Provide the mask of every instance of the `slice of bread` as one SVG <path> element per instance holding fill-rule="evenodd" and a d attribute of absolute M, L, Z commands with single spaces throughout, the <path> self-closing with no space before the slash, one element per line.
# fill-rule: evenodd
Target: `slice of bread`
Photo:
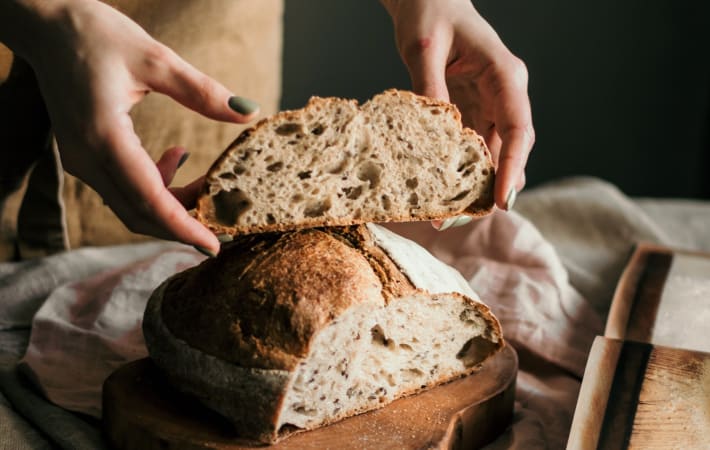
<path fill-rule="evenodd" d="M 142 328 L 151 357 L 176 388 L 197 397 L 203 403 L 231 420 L 239 436 L 266 442 L 275 441 L 295 431 L 309 430 L 356 414 L 384 406 L 401 397 L 474 372 L 481 363 L 504 346 L 500 324 L 457 271 L 438 260 L 419 245 L 373 224 L 339 228 L 310 229 L 284 233 L 268 233 L 240 236 L 225 246 L 219 256 L 168 279 L 154 292 L 148 303 Z"/>
<path fill-rule="evenodd" d="M 216 161 L 208 172 L 204 191 L 198 201 L 196 216 L 216 233 L 239 234 L 374 222 L 431 220 L 463 215 L 479 216 L 491 212 L 493 205 L 494 167 L 483 139 L 472 130 L 462 127 L 458 109 L 453 105 L 404 91 L 388 90 L 360 106 L 353 100 L 313 97 L 304 109 L 282 112 L 261 121 L 254 127 L 243 132 Z"/>

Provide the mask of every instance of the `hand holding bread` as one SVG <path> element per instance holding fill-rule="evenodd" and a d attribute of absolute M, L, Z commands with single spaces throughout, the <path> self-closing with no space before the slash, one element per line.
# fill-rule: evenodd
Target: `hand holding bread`
<path fill-rule="evenodd" d="M 462 215 L 483 216 L 493 208 L 494 167 L 484 142 L 474 131 L 461 127 L 459 110 L 453 105 L 404 91 L 388 90 L 360 106 L 355 101 L 332 98 L 313 98 L 303 109 L 283 112 L 259 122 L 256 126 L 243 132 L 218 159 L 207 173 L 203 193 L 197 202 L 197 218 L 216 233 L 230 235 L 376 222 L 434 220 Z"/>
<path fill-rule="evenodd" d="M 484 139 L 490 150 L 497 169 L 495 188 L 495 204 L 504 211 L 512 208 L 517 193 L 525 184 L 525 166 L 535 138 L 527 89 L 528 75 L 525 64 L 506 47 L 494 30 L 476 10 L 470 0 L 381 0 L 393 19 L 397 46 L 410 74 L 414 92 L 445 101 L 450 101 L 460 109 L 464 125 L 476 130 Z"/>

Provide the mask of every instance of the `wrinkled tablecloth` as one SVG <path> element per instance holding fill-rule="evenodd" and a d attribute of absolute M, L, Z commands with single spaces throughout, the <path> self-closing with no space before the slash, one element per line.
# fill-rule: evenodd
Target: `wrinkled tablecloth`
<path fill-rule="evenodd" d="M 604 322 L 616 283 L 635 243 L 647 241 L 679 248 L 710 251 L 710 202 L 683 200 L 631 199 L 609 184 L 594 178 L 569 178 L 521 193 L 513 213 L 499 212 L 463 227 L 437 232 L 427 223 L 390 225 L 391 229 L 422 244 L 435 255 L 458 269 L 501 321 L 506 339 L 517 349 L 520 360 L 514 419 L 507 431 L 488 447 L 492 449 L 565 448 L 588 351 L 595 336 L 603 333 Z M 49 448 L 95 449 L 105 447 L 99 429 L 101 383 L 116 367 L 147 355 L 139 325 L 149 293 L 168 276 L 200 262 L 204 257 L 181 244 L 154 242 L 113 247 L 81 249 L 33 261 L 0 264 L 0 449 Z"/>

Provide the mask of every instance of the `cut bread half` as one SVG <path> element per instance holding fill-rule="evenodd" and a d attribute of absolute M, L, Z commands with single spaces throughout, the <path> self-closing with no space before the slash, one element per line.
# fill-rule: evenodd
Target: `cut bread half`
<path fill-rule="evenodd" d="M 433 257 L 425 249 L 374 224 L 351 227 L 319 229 L 241 236 L 222 250 L 221 254 L 164 282 L 151 296 L 144 319 L 144 334 L 151 357 L 177 388 L 192 395 L 233 422 L 241 437 L 272 443 L 293 432 L 311 429 L 366 411 L 384 406 L 396 399 L 474 372 L 481 363 L 504 346 L 499 323 L 458 272 Z"/>
<path fill-rule="evenodd" d="M 215 232 L 234 235 L 270 231 L 282 231 L 313 227 L 348 225 L 370 222 L 411 221 L 441 219 L 458 215 L 480 216 L 491 212 L 493 205 L 494 167 L 483 139 L 470 129 L 462 127 L 460 113 L 454 105 L 404 91 L 388 90 L 360 106 L 353 100 L 313 97 L 304 109 L 282 112 L 261 121 L 254 127 L 243 132 L 216 161 L 206 175 L 205 187 L 197 206 L 197 217 Z"/>

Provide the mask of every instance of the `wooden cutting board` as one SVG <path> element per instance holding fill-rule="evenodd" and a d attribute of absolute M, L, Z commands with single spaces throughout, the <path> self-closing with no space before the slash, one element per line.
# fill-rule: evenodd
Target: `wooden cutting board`
<path fill-rule="evenodd" d="M 611 305 L 604 336 L 596 338 L 589 355 L 568 441 L 568 449 L 710 449 L 710 254 L 641 243 L 635 249 L 620 279 Z"/>
<path fill-rule="evenodd" d="M 398 400 L 384 408 L 356 416 L 319 429 L 294 435 L 268 448 L 276 450 L 374 449 L 475 449 L 492 441 L 508 426 L 512 418 L 518 362 L 516 352 L 507 345 L 476 373 L 410 397 Z M 105 382 L 103 404 L 104 431 L 111 445 L 117 449 L 191 449 L 240 450 L 259 447 L 239 440 L 225 420 L 196 402 L 172 389 L 149 359 L 141 359 L 116 370 Z"/>
<path fill-rule="evenodd" d="M 710 353 L 710 341 L 708 329 L 710 322 L 710 254 L 670 248 L 641 242 L 635 249 L 620 279 L 611 305 L 604 336 L 609 338 L 649 343 L 662 346 Z"/>
<path fill-rule="evenodd" d="M 658 346 L 650 344 L 597 337 L 591 350 L 579 396 L 568 443 L 568 449 L 710 449 L 710 353 Z"/>

